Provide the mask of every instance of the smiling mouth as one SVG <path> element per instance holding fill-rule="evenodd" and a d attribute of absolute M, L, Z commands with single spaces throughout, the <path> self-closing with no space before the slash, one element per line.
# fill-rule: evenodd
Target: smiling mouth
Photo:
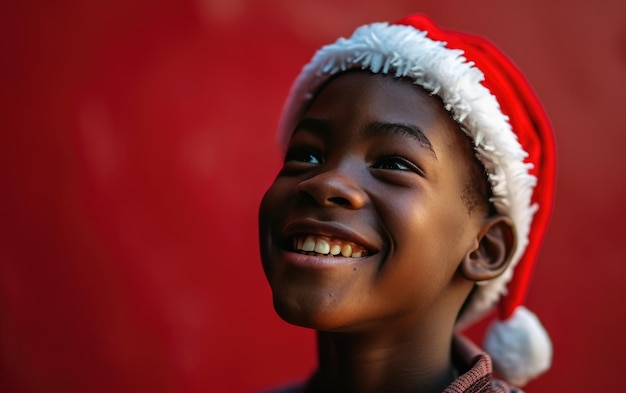
<path fill-rule="evenodd" d="M 371 254 L 367 249 L 357 244 L 340 239 L 323 236 L 307 235 L 302 236 L 295 236 L 293 239 L 293 247 L 296 252 L 308 255 L 339 257 L 350 258 L 360 258 Z"/>

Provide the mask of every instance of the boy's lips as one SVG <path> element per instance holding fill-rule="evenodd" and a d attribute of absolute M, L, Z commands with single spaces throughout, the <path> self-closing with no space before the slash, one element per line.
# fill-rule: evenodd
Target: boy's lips
<path fill-rule="evenodd" d="M 280 235 L 283 240 L 283 247 L 285 250 L 319 257 L 332 257 L 359 258 L 375 254 L 379 251 L 379 247 L 375 246 L 371 240 L 360 234 L 343 224 L 336 222 L 319 221 L 314 219 L 303 219 L 305 220 L 291 221 L 285 226 Z"/>

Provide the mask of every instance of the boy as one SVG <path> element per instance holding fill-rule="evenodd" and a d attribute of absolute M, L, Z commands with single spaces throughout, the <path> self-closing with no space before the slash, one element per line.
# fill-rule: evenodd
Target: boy
<path fill-rule="evenodd" d="M 554 148 L 550 127 L 541 106 L 521 74 L 492 44 L 476 36 L 441 30 L 423 15 L 412 15 L 392 25 L 381 23 L 363 26 L 350 37 L 320 49 L 295 82 L 283 114 L 279 136 L 286 152 L 283 167 L 264 197 L 259 212 L 261 255 L 278 314 L 288 322 L 318 330 L 319 367 L 308 382 L 283 391 L 325 392 L 509 392 L 517 389 L 491 377 L 491 358 L 498 372 L 510 383 L 519 386 L 550 367 L 551 342 L 536 317 L 522 306 L 529 276 L 550 215 L 555 173 Z M 485 348 L 491 357 L 455 332 L 482 317 L 498 303 L 502 321 L 488 332 Z"/>

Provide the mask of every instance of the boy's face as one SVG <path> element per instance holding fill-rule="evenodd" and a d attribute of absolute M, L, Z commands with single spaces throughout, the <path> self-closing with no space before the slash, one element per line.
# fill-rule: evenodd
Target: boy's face
<path fill-rule="evenodd" d="M 319 93 L 292 134 L 283 168 L 263 198 L 260 209 L 260 242 L 263 265 L 273 292 L 275 309 L 288 322 L 321 330 L 350 331 L 381 325 L 387 327 L 392 322 L 416 324 L 425 318 L 436 319 L 439 313 L 456 313 L 451 304 L 458 305 L 465 299 L 449 289 L 461 279 L 457 269 L 462 259 L 475 248 L 482 217 L 469 212 L 461 197 L 469 172 L 467 140 L 442 106 L 441 101 L 410 82 L 364 72 L 348 72 L 333 78 Z"/>

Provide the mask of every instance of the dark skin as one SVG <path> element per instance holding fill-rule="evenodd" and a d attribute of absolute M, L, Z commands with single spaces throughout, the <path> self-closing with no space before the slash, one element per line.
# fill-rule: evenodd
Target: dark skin
<path fill-rule="evenodd" d="M 347 72 L 331 79 L 318 93 L 291 136 L 283 168 L 264 197 L 260 209 L 260 240 L 263 265 L 272 290 L 276 312 L 288 322 L 318 330 L 319 369 L 308 385 L 309 392 L 440 392 L 452 381 L 455 373 L 451 353 L 451 344 L 456 317 L 476 282 L 496 277 L 504 271 L 515 247 L 511 221 L 506 217 L 490 214 L 487 205 L 469 208 L 467 202 L 467 182 L 474 174 L 471 144 L 443 107 L 441 101 L 408 81 L 364 72 Z M 325 244 L 338 247 L 351 246 L 354 254 L 332 256 Z M 316 248 L 313 252 L 305 244 L 309 239 Z"/>

